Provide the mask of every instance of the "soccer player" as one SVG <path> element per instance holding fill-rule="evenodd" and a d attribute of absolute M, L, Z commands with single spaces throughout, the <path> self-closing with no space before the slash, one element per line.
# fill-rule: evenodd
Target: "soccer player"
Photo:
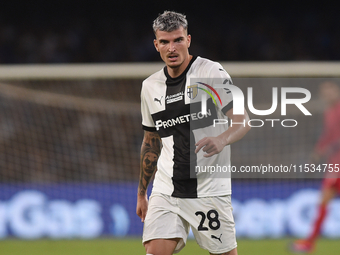
<path fill-rule="evenodd" d="M 166 11 L 153 21 L 153 28 L 155 36 L 154 45 L 164 63 L 165 67 L 144 80 L 141 92 L 142 125 L 144 130 L 144 137 L 141 148 L 141 166 L 136 209 L 137 214 L 144 223 L 143 242 L 147 254 L 160 255 L 168 255 L 179 252 L 185 245 L 189 231 L 191 225 L 197 243 L 212 254 L 237 254 L 234 222 L 231 203 L 231 183 L 230 178 L 219 178 L 213 173 L 195 173 L 195 166 L 230 166 L 230 144 L 239 140 L 251 129 L 247 124 L 249 118 L 246 112 L 242 115 L 233 115 L 233 105 L 232 96 L 229 90 L 224 88 L 217 88 L 217 84 L 231 84 L 230 76 L 219 63 L 203 58 L 190 55 L 189 48 L 191 41 L 191 37 L 188 33 L 188 24 L 186 18 L 183 14 Z M 202 113 L 199 93 L 217 96 L 220 100 L 214 100 L 211 96 L 206 102 L 206 114 Z M 213 126 L 214 119 L 222 119 L 227 117 L 235 123 L 228 128 L 225 124 Z M 147 193 L 147 186 L 155 173 L 152 193 L 148 202 Z M 201 80 L 209 83 L 191 84 L 193 78 Z M 191 178 L 190 173 L 197 174 L 196 178 Z M 204 178 L 207 176 L 216 178 Z"/>
<path fill-rule="evenodd" d="M 339 168 L 340 162 L 340 88 L 333 82 L 325 82 L 320 85 L 320 95 L 325 102 L 327 107 L 324 113 L 324 131 L 317 143 L 313 155 L 313 161 L 318 162 L 323 157 L 327 159 L 327 164 L 333 164 L 335 170 L 335 163 Z M 319 236 L 322 225 L 327 214 L 327 207 L 329 203 L 336 195 L 340 193 L 340 173 L 336 171 L 328 172 L 323 180 L 322 187 L 321 199 L 318 210 L 317 217 L 314 222 L 312 231 L 307 239 L 298 240 L 293 243 L 292 248 L 293 252 L 304 253 L 308 253 L 313 251 L 318 236 Z"/>

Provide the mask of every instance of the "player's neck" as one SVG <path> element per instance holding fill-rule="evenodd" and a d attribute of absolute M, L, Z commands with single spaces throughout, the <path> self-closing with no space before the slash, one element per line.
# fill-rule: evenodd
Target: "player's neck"
<path fill-rule="evenodd" d="M 192 55 L 188 55 L 188 56 L 181 65 L 175 68 L 172 68 L 168 66 L 167 67 L 168 75 L 169 73 L 170 77 L 175 78 L 181 75 L 185 70 L 189 64 L 193 56 Z"/>

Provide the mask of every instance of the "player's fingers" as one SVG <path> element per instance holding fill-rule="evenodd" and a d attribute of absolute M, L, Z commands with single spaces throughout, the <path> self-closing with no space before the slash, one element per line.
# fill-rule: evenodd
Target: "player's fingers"
<path fill-rule="evenodd" d="M 208 142 L 205 141 L 197 143 L 198 144 L 195 150 L 195 153 L 198 153 L 202 147 L 204 147 L 207 143 Z"/>
<path fill-rule="evenodd" d="M 218 153 L 215 151 L 213 151 L 209 153 L 202 155 L 205 157 L 210 157 Z"/>
<path fill-rule="evenodd" d="M 213 143 L 212 143 L 208 145 L 204 148 L 206 153 L 204 156 L 208 156 L 209 157 L 215 154 L 217 154 L 221 151 L 219 150 L 217 145 Z"/>
<path fill-rule="evenodd" d="M 205 137 L 203 138 L 197 142 L 196 142 L 195 146 L 197 146 L 201 143 L 205 141 L 207 138 L 208 137 Z"/>
<path fill-rule="evenodd" d="M 147 210 L 146 208 L 145 210 L 143 210 L 142 214 L 141 221 L 144 222 L 146 216 Z"/>
<path fill-rule="evenodd" d="M 202 152 L 207 152 L 210 148 L 210 146 L 209 148 L 207 144 L 202 150 L 204 151 Z"/>
<path fill-rule="evenodd" d="M 138 209 L 140 208 L 137 208 L 136 213 L 138 217 L 142 218 L 142 214 L 140 210 Z"/>
<path fill-rule="evenodd" d="M 214 144 L 210 142 L 208 142 L 204 148 L 203 151 L 209 153 L 213 150 L 216 150 L 216 148 L 215 144 Z"/>
<path fill-rule="evenodd" d="M 207 146 L 203 149 L 205 149 L 204 152 L 207 154 L 209 154 L 215 151 L 217 151 L 212 147 L 210 147 L 206 149 Z"/>
<path fill-rule="evenodd" d="M 208 146 L 210 147 L 206 150 L 205 151 L 206 154 L 209 154 L 214 153 L 215 154 L 219 152 L 217 151 L 216 147 L 212 146 Z M 205 148 L 208 147 L 207 145 Z"/>

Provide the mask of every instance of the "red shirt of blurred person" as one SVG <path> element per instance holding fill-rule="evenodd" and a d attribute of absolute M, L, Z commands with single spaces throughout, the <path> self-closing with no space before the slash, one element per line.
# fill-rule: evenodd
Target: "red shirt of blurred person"
<path fill-rule="evenodd" d="M 320 85 L 320 93 L 321 97 L 327 105 L 327 107 L 324 113 L 324 130 L 316 145 L 315 152 L 319 155 L 326 158 L 328 164 L 333 164 L 337 164 L 338 169 L 333 165 L 334 171 L 325 175 L 329 177 L 336 175 L 337 178 L 340 178 L 340 170 L 339 172 L 340 164 L 340 89 L 338 85 L 332 82 L 325 82 Z"/>
<path fill-rule="evenodd" d="M 324 155 L 327 159 L 327 163 L 332 164 L 340 164 L 340 99 L 337 103 L 327 108 L 324 114 L 324 131 L 321 137 L 320 137 L 316 146 L 317 153 Z"/>

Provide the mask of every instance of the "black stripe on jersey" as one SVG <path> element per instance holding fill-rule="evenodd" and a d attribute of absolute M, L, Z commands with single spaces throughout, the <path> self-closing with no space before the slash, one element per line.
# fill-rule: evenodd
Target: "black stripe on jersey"
<path fill-rule="evenodd" d="M 190 121 L 168 128 L 160 128 L 159 133 L 161 137 L 166 137 L 172 135 L 174 144 L 173 148 L 174 154 L 173 163 L 174 161 L 173 170 L 173 175 L 172 179 L 174 190 L 171 196 L 185 198 L 197 198 L 197 178 L 190 178 L 190 165 L 190 161 L 197 162 L 197 157 L 195 153 L 194 158 L 190 158 L 190 151 L 195 147 L 194 142 L 195 141 L 193 132 L 190 129 Z M 165 110 L 152 116 L 154 120 L 161 119 L 166 120 L 190 114 L 190 104 L 185 105 L 186 90 L 186 74 L 197 57 L 193 57 L 185 71 L 180 76 L 173 78 L 168 74 L 166 66 L 164 72 L 167 78 L 166 82 L 167 88 L 165 97 L 177 94 L 183 92 L 182 100 L 176 102 L 168 103 L 165 102 Z"/>
<path fill-rule="evenodd" d="M 174 143 L 174 155 L 173 162 L 174 160 L 172 183 L 173 181 L 174 189 L 172 196 L 176 197 L 187 198 L 197 198 L 197 178 L 190 178 L 190 172 L 195 171 L 194 164 L 190 164 L 197 161 L 197 157 L 195 153 L 190 153 L 190 149 L 192 151 L 195 146 L 194 141 L 195 141 L 193 133 L 188 127 L 186 130 L 183 129 L 179 132 L 186 132 L 180 135 L 176 133 L 173 137 Z M 186 139 L 181 135 L 187 135 Z M 190 137 L 190 139 L 187 138 Z"/>

